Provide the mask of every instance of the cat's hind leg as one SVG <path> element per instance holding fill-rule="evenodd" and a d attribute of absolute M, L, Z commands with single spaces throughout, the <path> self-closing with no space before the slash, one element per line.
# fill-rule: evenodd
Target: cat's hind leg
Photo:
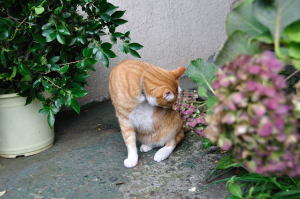
<path fill-rule="evenodd" d="M 172 139 L 166 143 L 164 147 L 163 147 L 157 151 L 154 157 L 154 160 L 158 162 L 162 161 L 168 158 L 175 148 L 177 144 L 181 142 L 184 137 L 184 132 L 182 128 L 177 135 L 176 135 L 174 139 Z"/>
<path fill-rule="evenodd" d="M 160 149 L 155 153 L 154 160 L 158 162 L 162 161 L 168 158 L 175 148 L 176 146 L 176 141 L 177 140 L 173 139 L 168 142 L 167 142 L 165 146 Z"/>

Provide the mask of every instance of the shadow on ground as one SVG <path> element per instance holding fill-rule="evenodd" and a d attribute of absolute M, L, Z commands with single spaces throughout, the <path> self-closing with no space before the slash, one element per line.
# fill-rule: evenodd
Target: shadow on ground
<path fill-rule="evenodd" d="M 36 155 L 28 157 L 20 157 L 16 159 L 8 159 L 0 158 L 0 192 L 6 190 L 5 194 L 1 199 L 76 199 L 104 199 L 133 198 L 140 199 L 144 198 L 189 199 L 218 199 L 225 198 L 226 192 L 223 184 L 215 185 L 207 185 L 205 178 L 214 167 L 215 161 L 220 158 L 220 154 L 207 151 L 201 148 L 201 143 L 198 135 L 189 133 L 184 141 L 168 159 L 160 163 L 155 162 L 153 158 L 155 151 L 141 154 L 138 166 L 132 169 L 125 169 L 122 162 L 126 156 L 126 151 L 111 104 L 108 100 L 107 102 L 90 104 L 84 108 L 80 116 L 68 111 L 64 112 L 57 117 L 56 134 L 55 144 L 51 149 Z"/>

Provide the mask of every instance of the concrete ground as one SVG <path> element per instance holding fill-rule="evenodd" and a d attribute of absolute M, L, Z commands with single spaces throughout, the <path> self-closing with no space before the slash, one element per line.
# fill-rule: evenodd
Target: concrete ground
<path fill-rule="evenodd" d="M 106 102 L 90 104 L 84 107 L 80 116 L 70 111 L 66 111 L 58 115 L 56 125 L 56 140 L 53 147 L 39 154 L 28 157 L 21 157 L 14 159 L 8 159 L 0 158 L 0 196 L 2 191 L 6 191 L 1 198 L 6 199 L 117 199 L 121 198 L 132 199 L 178 199 L 224 199 L 226 195 L 224 184 L 207 185 L 205 179 L 214 167 L 216 162 L 221 156 L 218 152 L 202 149 L 200 138 L 197 134 L 188 133 L 185 139 L 167 160 L 157 163 L 153 159 L 156 150 L 140 154 L 139 164 L 134 169 L 128 169 L 123 166 L 123 161 L 126 156 L 126 149 L 121 136 L 111 103 L 107 100 Z"/>

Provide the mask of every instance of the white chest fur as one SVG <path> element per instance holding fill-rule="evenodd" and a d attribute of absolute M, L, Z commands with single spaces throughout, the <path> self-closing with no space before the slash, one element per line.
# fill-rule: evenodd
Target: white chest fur
<path fill-rule="evenodd" d="M 152 116 L 154 111 L 154 107 L 150 105 L 146 102 L 143 102 L 129 114 L 129 119 L 135 128 L 138 130 L 150 132 L 153 131 L 153 121 Z"/>

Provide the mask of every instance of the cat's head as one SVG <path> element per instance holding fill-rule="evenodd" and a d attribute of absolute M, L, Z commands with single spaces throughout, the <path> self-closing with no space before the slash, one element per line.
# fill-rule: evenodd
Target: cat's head
<path fill-rule="evenodd" d="M 159 68 L 154 68 L 149 71 L 148 72 L 145 76 L 144 79 L 144 88 L 146 96 L 148 103 L 154 106 L 158 106 L 167 108 L 171 108 L 176 101 L 177 99 L 178 94 L 180 91 L 179 82 L 179 78 L 183 75 L 185 71 L 185 67 L 180 67 L 178 68 L 170 71 Z"/>

